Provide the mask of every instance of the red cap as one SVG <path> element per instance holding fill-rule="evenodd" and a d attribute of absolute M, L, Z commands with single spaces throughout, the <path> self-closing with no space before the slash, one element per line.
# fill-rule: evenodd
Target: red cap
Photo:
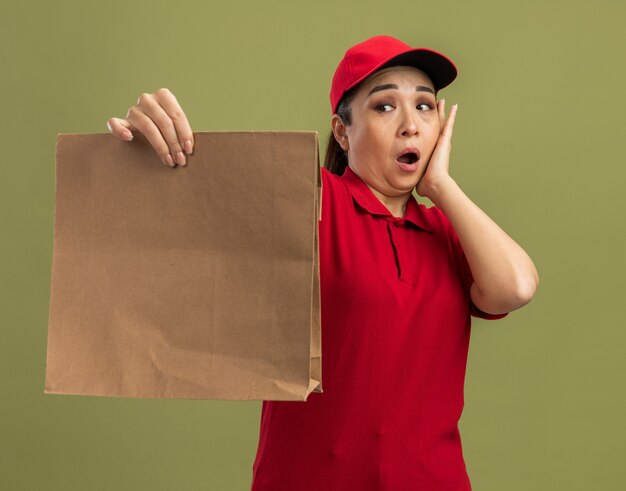
<path fill-rule="evenodd" d="M 439 52 L 426 48 L 413 48 L 393 37 L 381 35 L 370 38 L 348 49 L 338 66 L 333 77 L 330 95 L 332 114 L 336 112 L 337 106 L 343 94 L 377 70 L 391 66 L 404 65 L 413 66 L 425 72 L 433 82 L 436 92 L 449 84 L 457 77 L 457 70 L 453 62 Z"/>

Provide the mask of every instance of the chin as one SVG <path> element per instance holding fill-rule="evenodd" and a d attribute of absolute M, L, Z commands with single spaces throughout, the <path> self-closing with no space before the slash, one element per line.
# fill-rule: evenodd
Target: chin
<path fill-rule="evenodd" d="M 396 180 L 394 186 L 395 188 L 403 193 L 411 193 L 416 186 L 419 181 L 419 180 L 412 179 L 408 180 L 404 179 L 405 180 Z"/>
<path fill-rule="evenodd" d="M 413 173 L 408 173 L 401 177 L 397 178 L 397 181 L 400 182 L 405 186 L 413 184 L 412 185 L 412 187 L 415 187 L 421 178 L 423 174 L 423 173 L 419 171 L 419 169 Z"/>

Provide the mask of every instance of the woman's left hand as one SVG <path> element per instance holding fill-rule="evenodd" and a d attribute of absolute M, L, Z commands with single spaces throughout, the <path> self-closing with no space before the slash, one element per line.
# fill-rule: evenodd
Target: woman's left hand
<path fill-rule="evenodd" d="M 418 195 L 431 199 L 438 187 L 450 178 L 449 171 L 449 160 L 451 149 L 451 141 L 454 123 L 457 110 L 457 104 L 453 105 L 450 111 L 447 120 L 445 116 L 445 99 L 438 101 L 437 106 L 441 130 L 438 140 L 429 161 L 427 163 L 424 173 L 418 182 L 416 188 Z"/>

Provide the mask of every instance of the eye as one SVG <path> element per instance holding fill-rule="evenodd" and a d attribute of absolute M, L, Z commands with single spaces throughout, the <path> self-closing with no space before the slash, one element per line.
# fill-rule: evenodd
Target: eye
<path fill-rule="evenodd" d="M 429 109 L 432 109 L 432 106 L 430 104 L 426 103 L 421 103 L 417 105 L 418 109 L 420 106 L 425 106 Z"/>
<path fill-rule="evenodd" d="M 390 104 L 386 103 L 382 103 L 375 106 L 374 109 L 379 112 L 389 112 L 387 111 L 382 109 L 382 108 L 387 107 L 394 107 Z"/>

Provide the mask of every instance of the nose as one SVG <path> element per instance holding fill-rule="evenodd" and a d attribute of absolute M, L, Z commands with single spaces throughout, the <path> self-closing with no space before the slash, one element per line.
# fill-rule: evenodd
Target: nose
<path fill-rule="evenodd" d="M 419 134 L 419 118 L 415 107 L 408 108 L 404 108 L 401 119 L 399 129 L 401 136 L 406 137 L 411 137 Z"/>

